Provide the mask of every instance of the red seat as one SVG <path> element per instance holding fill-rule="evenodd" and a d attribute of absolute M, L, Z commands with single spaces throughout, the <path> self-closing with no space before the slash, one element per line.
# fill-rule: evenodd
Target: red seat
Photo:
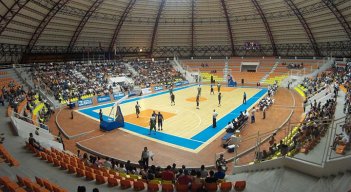
<path fill-rule="evenodd" d="M 70 165 L 68 165 L 68 173 L 76 173 L 76 168 L 74 166 Z"/>
<path fill-rule="evenodd" d="M 136 191 L 140 191 L 145 189 L 145 183 L 141 181 L 138 181 L 134 182 L 134 190 Z"/>
<path fill-rule="evenodd" d="M 223 182 L 220 184 L 220 188 L 221 192 L 227 192 L 231 191 L 232 187 L 232 183 L 230 182 Z"/>
<path fill-rule="evenodd" d="M 110 187 L 118 186 L 118 182 L 116 178 L 108 178 L 107 180 L 109 188 Z"/>
<path fill-rule="evenodd" d="M 100 175 L 96 175 L 96 183 L 98 184 L 102 184 L 106 183 L 106 181 L 105 177 Z"/>
<path fill-rule="evenodd" d="M 191 191 L 194 192 L 195 192 L 199 191 L 203 189 L 203 184 L 200 184 L 192 183 L 191 187 Z"/>
<path fill-rule="evenodd" d="M 49 183 L 51 182 L 45 179 L 43 179 L 43 181 L 45 188 L 49 190 L 49 191 L 53 191 L 53 187 L 51 183 Z"/>
<path fill-rule="evenodd" d="M 234 187 L 235 190 L 238 191 L 243 191 L 246 187 L 246 181 L 236 181 Z"/>
<path fill-rule="evenodd" d="M 176 183 L 176 191 L 179 192 L 188 192 L 189 190 L 189 186 L 188 185 L 184 185 L 182 184 Z"/>
<path fill-rule="evenodd" d="M 76 176 L 79 177 L 85 177 L 85 171 L 82 169 L 78 168 L 76 169 L 77 173 Z"/>
<path fill-rule="evenodd" d="M 121 189 L 126 189 L 131 188 L 131 182 L 133 181 L 127 180 L 121 180 L 120 183 L 121 187 L 120 185 Z"/>
<path fill-rule="evenodd" d="M 95 180 L 95 174 L 91 172 L 87 171 L 85 172 L 86 180 L 90 181 Z"/>
<path fill-rule="evenodd" d="M 35 177 L 35 179 L 37 183 L 38 184 L 43 187 L 44 187 L 44 183 L 42 179 L 41 178 Z"/>
<path fill-rule="evenodd" d="M 148 186 L 148 191 L 151 192 L 155 192 L 159 191 L 159 185 L 155 183 L 149 183 Z"/>
<path fill-rule="evenodd" d="M 218 185 L 217 187 L 217 183 L 206 183 L 205 185 L 205 189 L 209 192 L 213 192 L 217 191 Z"/>
<path fill-rule="evenodd" d="M 164 183 L 166 184 L 162 184 L 162 192 L 173 192 L 174 190 L 173 184 L 168 184 Z"/>

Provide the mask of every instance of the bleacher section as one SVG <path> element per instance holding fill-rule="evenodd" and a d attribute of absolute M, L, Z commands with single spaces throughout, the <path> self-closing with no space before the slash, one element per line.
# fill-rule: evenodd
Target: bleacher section
<path fill-rule="evenodd" d="M 288 77 L 287 75 L 271 74 L 270 73 L 269 78 L 268 78 L 262 82 L 264 83 L 262 84 L 270 85 L 274 84 L 277 80 L 279 86 L 280 84 L 284 79 Z"/>

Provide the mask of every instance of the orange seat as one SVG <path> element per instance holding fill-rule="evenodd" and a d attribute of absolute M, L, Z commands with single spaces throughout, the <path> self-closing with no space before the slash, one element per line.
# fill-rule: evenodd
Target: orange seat
<path fill-rule="evenodd" d="M 108 178 L 107 180 L 109 188 L 110 187 L 118 186 L 118 182 L 116 178 Z"/>
<path fill-rule="evenodd" d="M 61 161 L 60 164 L 60 169 L 63 170 L 67 170 L 68 168 L 68 164 L 65 162 Z"/>
<path fill-rule="evenodd" d="M 45 188 L 49 190 L 49 191 L 53 191 L 53 187 L 50 181 L 49 181 L 45 179 L 43 179 L 43 181 Z"/>
<path fill-rule="evenodd" d="M 96 175 L 96 183 L 98 184 L 102 184 L 106 183 L 106 181 L 105 177 L 100 175 Z"/>
<path fill-rule="evenodd" d="M 47 156 L 47 162 L 49 163 L 53 163 L 53 157 L 49 156 Z"/>
<path fill-rule="evenodd" d="M 29 179 L 23 179 L 25 186 L 31 191 L 33 191 L 33 184 L 36 184 L 34 183 Z"/>
<path fill-rule="evenodd" d="M 16 175 L 16 176 L 19 186 L 25 186 L 24 179 L 18 175 Z"/>
<path fill-rule="evenodd" d="M 42 160 L 47 160 L 47 156 L 44 152 L 40 152 L 41 161 Z"/>
<path fill-rule="evenodd" d="M 21 187 L 15 182 L 11 181 L 9 182 L 8 182 L 4 184 L 5 186 L 10 192 L 15 191 L 17 191 L 15 190 Z"/>
<path fill-rule="evenodd" d="M 159 191 L 159 185 L 155 183 L 149 183 L 148 186 L 148 191 L 151 192 L 155 192 Z"/>
<path fill-rule="evenodd" d="M 9 182 L 11 182 L 11 179 L 9 177 L 5 176 L 1 176 L 0 179 L 0 184 L 4 185 Z"/>
<path fill-rule="evenodd" d="M 44 185 L 44 183 L 42 179 L 35 176 L 35 179 L 37 183 L 38 184 L 43 187 Z"/>
<path fill-rule="evenodd" d="M 53 192 L 69 192 L 67 190 L 55 185 L 53 187 Z"/>
<path fill-rule="evenodd" d="M 87 171 L 85 172 L 86 180 L 90 181 L 95 180 L 95 174 L 91 172 Z"/>
<path fill-rule="evenodd" d="M 132 184 L 131 186 L 131 181 L 129 180 L 121 180 L 120 183 L 121 187 L 120 185 L 121 189 L 126 189 L 131 188 Z"/>
<path fill-rule="evenodd" d="M 230 182 L 223 182 L 220 184 L 220 188 L 221 192 L 227 192 L 231 191 L 232 187 L 232 183 Z"/>
<path fill-rule="evenodd" d="M 85 171 L 83 169 L 77 168 L 76 171 L 77 172 L 76 176 L 79 177 L 85 177 Z"/>
<path fill-rule="evenodd" d="M 217 183 L 206 183 L 205 185 L 205 189 L 210 192 L 214 192 L 217 191 L 218 185 L 217 187 Z"/>
<path fill-rule="evenodd" d="M 50 192 L 50 191 L 44 188 L 43 188 L 39 185 L 35 183 L 33 185 L 33 191 L 36 192 Z"/>
<path fill-rule="evenodd" d="M 68 165 L 68 173 L 76 173 L 76 168 L 74 166 L 70 165 Z"/>
<path fill-rule="evenodd" d="M 182 184 L 176 183 L 176 191 L 179 192 L 188 192 L 189 190 L 189 186 L 188 185 L 184 185 Z"/>
<path fill-rule="evenodd" d="M 133 187 L 135 191 L 140 191 L 145 189 L 145 183 L 141 181 L 137 181 L 135 182 L 134 183 L 134 187 Z"/>
<path fill-rule="evenodd" d="M 162 192 L 173 192 L 174 190 L 173 184 L 164 183 L 163 185 L 162 183 Z"/>
<path fill-rule="evenodd" d="M 246 181 L 236 181 L 234 187 L 235 190 L 238 191 L 243 191 L 245 189 L 246 185 Z"/>
<path fill-rule="evenodd" d="M 103 175 L 101 171 L 96 169 L 95 168 L 93 172 L 95 173 L 93 174 L 100 175 L 102 176 Z"/>
<path fill-rule="evenodd" d="M 59 167 L 60 165 L 60 161 L 57 159 L 53 159 L 54 167 Z"/>

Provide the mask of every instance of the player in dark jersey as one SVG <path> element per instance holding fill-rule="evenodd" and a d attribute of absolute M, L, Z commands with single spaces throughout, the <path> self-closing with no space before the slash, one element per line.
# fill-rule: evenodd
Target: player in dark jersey
<path fill-rule="evenodd" d="M 159 111 L 157 115 L 158 125 L 158 129 L 159 131 L 162 130 L 164 129 L 162 128 L 163 126 L 163 119 L 164 121 L 163 116 Z"/>

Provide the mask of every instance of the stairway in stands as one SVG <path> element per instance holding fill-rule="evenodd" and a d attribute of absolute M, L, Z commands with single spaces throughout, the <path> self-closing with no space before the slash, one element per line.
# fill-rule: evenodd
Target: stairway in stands
<path fill-rule="evenodd" d="M 132 74 L 134 76 L 138 76 L 138 72 L 131 66 L 129 62 L 128 63 L 124 63 L 127 68 Z"/>
<path fill-rule="evenodd" d="M 271 74 L 273 73 L 279 64 L 280 62 L 280 60 L 276 61 L 270 72 L 265 75 L 260 81 L 261 84 L 265 82 L 265 81 L 270 75 Z"/>

